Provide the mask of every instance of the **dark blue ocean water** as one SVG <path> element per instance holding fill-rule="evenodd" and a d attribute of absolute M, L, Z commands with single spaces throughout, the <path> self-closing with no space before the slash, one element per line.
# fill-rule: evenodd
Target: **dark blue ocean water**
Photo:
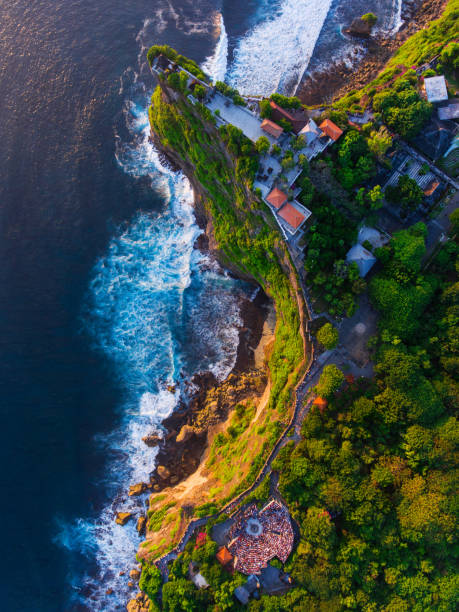
<path fill-rule="evenodd" d="M 3 535 L 0 578 L 0 609 L 9 612 L 124 609 L 127 588 L 118 571 L 132 567 L 138 540 L 133 528 L 117 529 L 113 524 L 113 511 L 126 504 L 124 492 L 128 483 L 143 478 L 154 465 L 154 453 L 139 440 L 173 409 L 178 397 L 164 390 L 168 384 L 207 368 L 224 377 L 235 359 L 239 298 L 252 290 L 222 274 L 216 265 L 191 247 L 199 232 L 192 213 L 188 181 L 163 167 L 148 141 L 146 106 L 153 85 L 144 60 L 145 49 L 155 42 L 166 42 L 199 61 L 245 90 L 268 94 L 275 86 L 288 92 L 299 80 L 319 38 L 323 54 L 344 45 L 332 17 L 344 2 L 325 0 L 154 0 L 12 0 L 0 3 L 0 403 L 1 407 L 0 506 Z M 398 2 L 389 0 L 385 4 L 388 25 Z M 115 594 L 105 598 L 107 586 L 114 586 Z"/>

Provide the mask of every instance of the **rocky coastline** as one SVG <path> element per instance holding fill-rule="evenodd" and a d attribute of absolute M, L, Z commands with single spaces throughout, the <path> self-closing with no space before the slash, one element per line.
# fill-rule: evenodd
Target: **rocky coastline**
<path fill-rule="evenodd" d="M 296 93 L 303 103 L 312 106 L 330 103 L 334 100 L 340 98 L 350 91 L 364 86 L 380 72 L 392 55 L 401 45 L 405 40 L 424 27 L 431 21 L 440 17 L 448 0 L 404 0 L 402 10 L 403 24 L 395 36 L 377 34 L 373 36 L 368 29 L 360 31 L 357 26 L 360 19 L 355 19 L 349 26 L 343 30 L 344 34 L 359 41 L 365 48 L 364 56 L 351 67 L 344 62 L 338 62 L 325 69 L 306 74 Z"/>
<path fill-rule="evenodd" d="M 141 495 L 147 491 L 159 492 L 165 488 L 178 484 L 197 469 L 207 441 L 207 432 L 210 427 L 225 419 L 230 408 L 239 402 L 253 396 L 262 394 L 267 382 L 266 370 L 255 367 L 254 351 L 260 342 L 271 302 L 264 292 L 259 287 L 253 299 L 247 298 L 242 299 L 240 305 L 240 315 L 242 322 L 239 332 L 236 360 L 231 372 L 224 381 L 219 382 L 211 372 L 197 373 L 186 386 L 192 391 L 184 393 L 179 405 L 170 416 L 163 421 L 162 426 L 165 433 L 163 437 L 154 432 L 142 439 L 147 446 L 159 446 L 155 469 L 152 473 L 148 483 L 138 483 L 130 487 L 129 495 Z M 194 195 L 194 205 L 196 221 L 203 232 L 196 240 L 195 247 L 218 261 L 223 270 L 241 280 L 254 282 L 227 262 L 216 248 L 211 225 L 208 220 L 201 202 L 200 186 L 193 181 L 193 173 L 172 156 L 170 152 L 164 151 L 152 132 L 151 139 L 161 153 L 162 161 L 175 171 L 184 171 L 192 184 Z M 254 284 L 254 293 L 258 286 Z"/>

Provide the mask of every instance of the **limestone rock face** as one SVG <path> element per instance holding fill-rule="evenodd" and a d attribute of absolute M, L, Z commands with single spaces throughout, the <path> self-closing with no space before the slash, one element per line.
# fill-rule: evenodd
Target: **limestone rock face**
<path fill-rule="evenodd" d="M 136 496 L 142 494 L 147 489 L 147 485 L 144 483 L 139 483 L 134 485 L 130 486 L 129 492 L 129 496 Z"/>
<path fill-rule="evenodd" d="M 146 445 L 150 447 L 154 447 L 160 444 L 162 440 L 163 439 L 159 436 L 155 434 L 150 434 L 148 435 L 143 437 L 142 440 Z"/>
<path fill-rule="evenodd" d="M 115 522 L 120 525 L 124 526 L 129 520 L 132 516 L 132 513 L 128 512 L 118 512 L 116 516 Z"/>
<path fill-rule="evenodd" d="M 139 592 L 135 598 L 129 601 L 126 608 L 128 612 L 149 612 L 149 602 L 148 598 L 144 593 Z"/>
<path fill-rule="evenodd" d="M 136 530 L 139 532 L 137 533 L 141 533 L 145 530 L 146 522 L 146 517 L 142 516 L 138 518 L 136 525 Z"/>
<path fill-rule="evenodd" d="M 176 442 L 184 442 L 188 440 L 193 435 L 194 431 L 193 427 L 187 424 L 185 424 L 181 429 L 179 433 L 176 438 Z"/>
<path fill-rule="evenodd" d="M 159 465 L 157 468 L 157 472 L 161 479 L 167 479 L 170 475 L 170 470 L 166 467 L 162 465 Z"/>

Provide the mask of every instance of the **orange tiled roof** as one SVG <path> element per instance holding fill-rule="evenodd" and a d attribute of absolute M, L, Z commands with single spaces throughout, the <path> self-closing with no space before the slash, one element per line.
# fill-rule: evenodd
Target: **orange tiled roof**
<path fill-rule="evenodd" d="M 283 128 L 274 122 L 268 119 L 264 119 L 261 125 L 261 128 L 266 132 L 272 136 L 277 139 L 283 132 Z"/>
<path fill-rule="evenodd" d="M 282 206 L 287 199 L 287 195 L 278 188 L 274 188 L 265 199 L 278 210 Z"/>
<path fill-rule="evenodd" d="M 293 228 L 296 229 L 302 224 L 305 219 L 305 216 L 289 203 L 287 203 L 278 214 Z"/>
<path fill-rule="evenodd" d="M 216 556 L 217 560 L 223 565 L 225 565 L 229 563 L 233 560 L 233 557 L 226 547 L 221 547 Z"/>
<path fill-rule="evenodd" d="M 434 180 L 430 184 L 424 191 L 425 196 L 429 196 L 433 194 L 438 187 L 440 183 L 439 182 Z"/>
<path fill-rule="evenodd" d="M 336 141 L 339 139 L 343 132 L 340 128 L 329 119 L 325 119 L 319 127 L 326 134 L 333 140 Z"/>

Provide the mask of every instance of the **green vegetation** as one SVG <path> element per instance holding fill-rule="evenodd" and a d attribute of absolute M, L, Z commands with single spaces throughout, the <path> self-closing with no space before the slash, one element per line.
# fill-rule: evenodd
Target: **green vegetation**
<path fill-rule="evenodd" d="M 383 194 L 380 185 L 376 185 L 376 186 L 369 190 L 368 191 L 363 187 L 359 189 L 356 195 L 356 201 L 359 205 L 362 211 L 377 210 L 383 206 Z"/>
<path fill-rule="evenodd" d="M 236 105 L 247 106 L 246 102 L 239 93 L 236 89 L 229 86 L 225 83 L 221 81 L 217 81 L 215 84 L 216 89 L 227 97 L 231 98 Z"/>
<path fill-rule="evenodd" d="M 275 301 L 277 312 L 282 314 L 277 320 L 275 345 L 269 363 L 272 380 L 270 408 L 285 416 L 292 386 L 296 383 L 303 356 L 303 342 L 299 333 L 300 323 L 297 302 L 284 268 L 288 255 L 278 231 L 270 226 L 250 192 L 257 165 L 253 144 L 237 128 L 228 125 L 219 128 L 220 138 L 225 142 L 227 149 L 226 153 L 218 146 L 214 128 L 205 124 L 189 102 L 183 99 L 174 104 L 166 104 L 159 87 L 152 96 L 152 105 L 149 110 L 151 124 L 165 148 L 173 150 L 174 154 L 193 165 L 195 179 L 199 182 L 206 194 L 204 204 L 210 217 L 213 221 L 215 237 L 220 251 L 245 274 L 250 274 Z M 228 153 L 232 159 L 230 163 Z"/>
<path fill-rule="evenodd" d="M 196 62 L 182 55 L 178 54 L 176 50 L 167 45 L 154 45 L 147 51 L 147 59 L 150 65 L 151 66 L 155 58 L 161 54 L 165 56 L 170 60 L 178 64 L 195 76 L 203 81 L 207 81 L 209 80 L 207 76 L 199 67 Z"/>
<path fill-rule="evenodd" d="M 423 200 L 424 194 L 422 190 L 418 185 L 415 180 L 406 175 L 400 176 L 396 186 L 389 186 L 386 188 L 385 195 L 388 201 L 400 205 L 404 211 L 415 210 Z"/>
<path fill-rule="evenodd" d="M 382 159 L 385 154 L 392 144 L 392 138 L 390 134 L 387 129 L 383 125 L 377 131 L 375 130 L 371 131 L 370 135 L 367 140 L 367 142 L 369 149 L 374 156 L 380 160 Z"/>
<path fill-rule="evenodd" d="M 371 104 L 375 97 L 387 90 L 392 95 L 379 101 L 384 104 L 383 118 L 387 125 L 405 137 L 410 138 L 415 135 L 430 114 L 428 105 L 421 100 L 417 94 L 416 85 L 420 86 L 412 68 L 423 64 L 440 54 L 438 67 L 439 74 L 443 69 L 455 75 L 457 60 L 457 46 L 459 11 L 459 0 L 449 0 L 442 16 L 409 38 L 398 50 L 377 77 L 361 89 L 352 91 L 339 100 L 334 102 L 334 111 L 355 110 L 365 108 Z M 398 93 L 396 81 L 400 77 L 401 89 Z M 410 82 L 410 87 L 406 84 L 406 80 Z"/>
<path fill-rule="evenodd" d="M 432 298 L 436 287 L 435 277 L 420 275 L 421 264 L 425 251 L 425 242 L 426 229 L 424 225 L 420 223 L 407 230 L 402 230 L 396 233 L 392 241 L 385 247 L 375 250 L 384 266 L 383 273 L 374 279 L 370 285 L 370 296 L 381 314 L 381 325 L 386 335 L 390 335 L 391 339 L 406 340 L 413 338 L 418 332 L 421 322 L 422 313 Z"/>
<path fill-rule="evenodd" d="M 271 100 L 280 106 L 285 109 L 298 109 L 302 108 L 301 102 L 300 102 L 299 98 L 295 97 L 289 97 L 282 95 L 278 93 L 274 93 L 270 96 L 270 100 Z"/>
<path fill-rule="evenodd" d="M 364 280 L 360 279 L 357 264 L 346 264 L 345 255 L 355 240 L 356 234 L 356 229 L 353 225 L 330 201 L 324 194 L 316 193 L 307 206 L 314 214 L 314 222 L 308 230 L 308 240 L 305 252 L 305 268 L 308 274 L 308 284 L 314 297 L 324 301 L 324 306 L 332 315 L 353 314 L 355 307 L 355 296 L 362 292 L 365 287 Z"/>
<path fill-rule="evenodd" d="M 196 543 L 195 537 L 188 543 L 184 552 L 172 564 L 169 576 L 169 581 L 164 585 L 162 593 L 162 609 L 171 612 L 212 610 L 233 611 L 242 609 L 233 597 L 234 589 L 245 582 L 245 578 L 240 574 L 231 575 L 221 567 L 215 557 L 218 547 L 208 536 L 204 543 Z M 209 584 L 209 588 L 198 590 L 189 579 L 189 566 L 191 562 Z"/>
<path fill-rule="evenodd" d="M 260 136 L 256 142 L 255 145 L 257 151 L 260 155 L 264 155 L 269 152 L 270 147 L 270 143 L 267 137 L 263 136 Z"/>
<path fill-rule="evenodd" d="M 361 20 L 366 23 L 371 27 L 375 25 L 377 21 L 377 17 L 374 13 L 370 12 L 363 15 L 362 14 Z"/>
<path fill-rule="evenodd" d="M 375 164 L 369 149 L 367 141 L 363 135 L 356 130 L 350 130 L 344 137 L 339 145 L 338 156 L 339 167 L 337 170 L 337 176 L 343 186 L 347 189 L 352 189 L 353 187 L 366 181 L 375 173 Z"/>
<path fill-rule="evenodd" d="M 415 71 L 411 70 L 406 72 L 404 76 L 398 79 L 387 89 L 382 92 L 375 95 L 373 99 L 373 109 L 377 112 L 381 112 L 384 122 L 392 129 L 404 137 L 411 138 L 415 136 L 420 130 L 432 113 L 432 105 L 427 102 L 420 97 L 416 89 L 417 77 Z"/>
<path fill-rule="evenodd" d="M 459 231 L 459 208 L 457 208 L 451 213 L 449 217 L 452 227 L 454 233 L 458 233 Z"/>
<path fill-rule="evenodd" d="M 325 349 L 328 350 L 334 349 L 337 345 L 339 340 L 339 334 L 337 329 L 330 323 L 326 323 L 317 331 L 317 339 L 320 344 L 322 344 Z"/>
<path fill-rule="evenodd" d="M 397 338 L 389 326 L 398 316 L 398 311 L 383 310 L 377 347 L 375 380 L 359 380 L 347 385 L 322 412 L 313 408 L 303 425 L 301 443 L 283 448 L 273 466 L 280 472 L 280 490 L 301 529 L 301 541 L 285 568 L 292 573 L 296 588 L 287 594 L 276 598 L 263 597 L 249 606 L 250 611 L 331 610 L 450 612 L 459 605 L 457 570 L 457 453 L 459 429 L 455 416 L 458 408 L 459 345 L 457 341 L 459 288 L 455 266 L 459 249 L 456 243 L 449 241 L 438 255 L 431 268 L 438 280 L 421 310 L 407 303 L 405 321 L 416 320 L 416 331 Z M 421 254 L 418 243 L 423 234 L 421 226 L 396 237 L 385 253 L 384 280 L 391 272 L 398 282 L 402 270 L 411 276 L 413 283 L 425 282 L 418 266 Z"/>
<path fill-rule="evenodd" d="M 142 568 L 141 576 L 139 582 L 139 588 L 148 595 L 149 599 L 153 602 L 155 601 L 160 590 L 162 585 L 162 579 L 161 574 L 158 568 L 154 565 L 147 565 Z"/>
<path fill-rule="evenodd" d="M 344 374 L 336 365 L 332 364 L 324 367 L 318 383 L 315 389 L 318 396 L 323 397 L 327 399 L 333 396 L 341 386 L 344 381 Z"/>

